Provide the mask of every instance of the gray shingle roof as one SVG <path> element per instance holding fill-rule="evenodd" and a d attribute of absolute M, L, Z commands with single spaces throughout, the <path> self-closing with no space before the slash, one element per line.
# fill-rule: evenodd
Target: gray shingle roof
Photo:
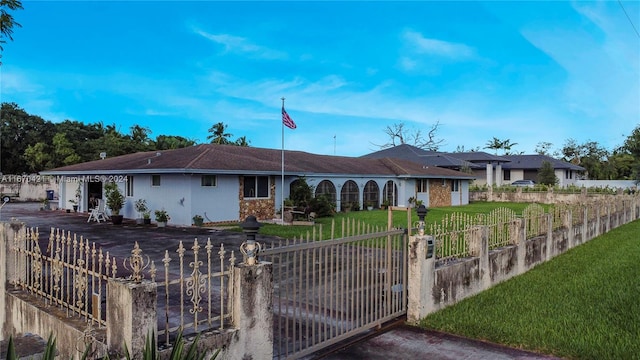
<path fill-rule="evenodd" d="M 544 161 L 549 161 L 554 169 L 562 169 L 580 171 L 585 171 L 586 169 L 580 166 L 544 155 L 534 154 L 536 155 L 504 155 L 503 157 L 511 161 L 502 165 L 503 169 L 540 169 Z"/>
<path fill-rule="evenodd" d="M 203 144 L 180 149 L 160 151 L 142 152 L 66 166 L 41 172 L 50 175 L 84 175 L 125 173 L 129 174 L 142 173 L 218 173 L 241 174 L 281 174 L 282 150 L 224 145 Z M 437 178 L 473 179 L 473 176 L 453 170 L 420 164 L 402 159 L 382 158 L 361 158 L 321 155 L 298 151 L 285 151 L 285 173 L 295 175 L 327 174 L 338 175 L 368 175 Z"/>
<path fill-rule="evenodd" d="M 482 167 L 451 155 L 453 154 L 424 150 L 414 146 L 406 144 L 402 144 L 400 145 L 388 148 L 362 156 L 362 158 L 396 158 L 419 163 L 424 165 L 458 169 L 465 167 L 473 169 L 476 168 L 484 168 Z"/>

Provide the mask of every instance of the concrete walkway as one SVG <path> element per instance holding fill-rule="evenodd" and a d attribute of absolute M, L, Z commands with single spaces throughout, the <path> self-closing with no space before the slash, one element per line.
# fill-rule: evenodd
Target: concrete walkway
<path fill-rule="evenodd" d="M 346 348 L 325 356 L 317 356 L 316 359 L 335 360 L 360 359 L 375 360 L 394 360 L 417 359 L 442 360 L 508 360 L 512 359 L 525 360 L 544 359 L 548 360 L 557 358 L 511 348 L 503 346 L 432 331 L 425 331 L 416 327 L 402 325 L 358 343 L 352 344 Z"/>
<path fill-rule="evenodd" d="M 176 248 L 182 240 L 187 247 L 196 237 L 200 241 L 210 238 L 215 245 L 224 244 L 226 250 L 236 250 L 236 256 L 241 262 L 241 255 L 238 250 L 240 245 L 245 239 L 242 233 L 223 231 L 215 229 L 191 227 L 174 227 L 158 228 L 154 225 L 136 225 L 134 221 L 126 219 L 124 225 L 113 225 L 109 222 L 93 222 L 87 223 L 88 213 L 67 213 L 63 211 L 39 211 L 40 203 L 8 203 L 0 211 L 0 221 L 9 221 L 13 218 L 26 223 L 28 227 L 38 227 L 42 240 L 47 239 L 51 227 L 80 235 L 109 251 L 111 255 L 121 259 L 130 256 L 134 243 L 138 242 L 145 255 L 149 255 L 153 259 L 161 259 L 166 249 Z M 333 346 L 337 351 L 328 355 L 318 354 L 309 358 L 321 358 L 330 360 L 347 359 L 391 360 L 398 359 L 488 359 L 553 359 L 555 358 L 478 341 L 435 332 L 424 331 L 418 328 L 402 325 L 365 339 L 360 342 Z M 276 240 L 272 237 L 258 235 L 256 240 L 266 245 Z"/>

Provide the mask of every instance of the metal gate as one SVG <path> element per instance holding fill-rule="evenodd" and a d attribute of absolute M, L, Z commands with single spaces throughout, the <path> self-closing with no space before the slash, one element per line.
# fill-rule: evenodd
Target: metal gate
<path fill-rule="evenodd" d="M 274 323 L 274 359 L 296 359 L 310 354 L 353 336 L 367 331 L 406 313 L 407 295 L 407 236 L 404 229 L 399 229 L 329 240 L 293 243 L 282 247 L 263 250 L 260 254 L 261 259 L 273 263 L 274 290 L 273 299 Z"/>

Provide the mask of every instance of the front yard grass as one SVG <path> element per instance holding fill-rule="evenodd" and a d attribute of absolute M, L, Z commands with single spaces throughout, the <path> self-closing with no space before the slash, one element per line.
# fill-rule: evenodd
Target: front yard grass
<path fill-rule="evenodd" d="M 431 315 L 421 321 L 422 327 L 489 341 L 566 358 L 585 359 L 640 359 L 640 220 L 636 220 L 573 249 L 517 277 L 498 285 L 491 289 Z"/>
<path fill-rule="evenodd" d="M 319 218 L 315 220 L 316 231 L 319 231 L 319 225 L 322 224 L 322 239 L 331 239 L 331 227 L 332 221 L 335 221 L 335 231 L 336 237 L 341 237 L 342 231 L 341 227 L 343 220 L 360 222 L 373 227 L 377 227 L 383 230 L 387 229 L 387 210 L 381 210 L 378 209 L 370 211 L 364 210 L 345 213 L 338 213 L 333 217 Z M 477 202 L 476 202 L 467 205 L 430 208 L 425 221 L 427 225 L 436 222 L 440 222 L 445 215 L 456 212 L 472 214 L 484 213 L 488 213 L 497 208 L 504 207 L 514 210 L 517 214 L 521 215 L 523 210 L 530 204 L 526 203 Z M 306 237 L 307 232 L 312 233 L 314 226 L 302 226 L 280 225 L 265 223 L 261 228 L 259 233 L 265 235 L 276 236 L 287 239 Z M 406 211 L 394 211 L 393 222 L 393 227 L 406 228 L 407 226 Z M 412 209 L 412 228 L 418 220 L 415 209 Z M 236 222 L 236 228 L 230 230 L 242 231 Z"/>

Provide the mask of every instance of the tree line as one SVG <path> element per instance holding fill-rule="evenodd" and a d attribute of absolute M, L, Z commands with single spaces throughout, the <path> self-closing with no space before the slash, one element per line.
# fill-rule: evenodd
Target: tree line
<path fill-rule="evenodd" d="M 34 173 L 44 170 L 99 159 L 102 152 L 111 157 L 138 152 L 174 149 L 197 145 L 195 140 L 173 135 L 159 135 L 151 139 L 151 129 L 137 125 L 130 126 L 129 133 L 122 133 L 115 124 L 106 125 L 101 122 L 87 124 L 77 121 L 67 120 L 57 123 L 45 120 L 38 116 L 29 114 L 14 103 L 2 103 L 0 113 L 0 172 L 7 174 L 17 174 Z M 227 125 L 221 122 L 215 124 L 208 130 L 210 134 L 207 138 L 211 143 L 244 146 L 249 146 L 250 142 L 243 136 L 234 141 L 229 139 L 232 135 L 227 132 Z"/>
<path fill-rule="evenodd" d="M 567 139 L 561 147 L 554 150 L 554 144 L 547 142 L 539 142 L 534 150 L 536 154 L 545 155 L 568 162 L 585 168 L 585 174 L 588 179 L 597 180 L 635 180 L 640 181 L 640 125 L 639 123 L 629 136 L 624 140 L 623 144 L 612 150 L 608 150 L 597 142 L 591 140 L 580 143 L 573 139 Z M 388 142 L 380 145 L 372 144 L 382 149 L 404 144 L 412 145 L 427 151 L 438 151 L 440 146 L 445 143 L 443 139 L 438 138 L 437 133 L 439 126 L 439 122 L 429 128 L 426 134 L 420 129 L 411 129 L 401 122 L 386 127 L 383 131 L 388 137 Z M 495 155 L 522 155 L 523 153 L 514 148 L 519 144 L 507 139 L 500 139 L 494 136 L 482 148 L 478 146 L 474 148 L 467 149 L 463 146 L 458 146 L 455 152 L 470 152 L 486 150 L 493 151 Z"/>

